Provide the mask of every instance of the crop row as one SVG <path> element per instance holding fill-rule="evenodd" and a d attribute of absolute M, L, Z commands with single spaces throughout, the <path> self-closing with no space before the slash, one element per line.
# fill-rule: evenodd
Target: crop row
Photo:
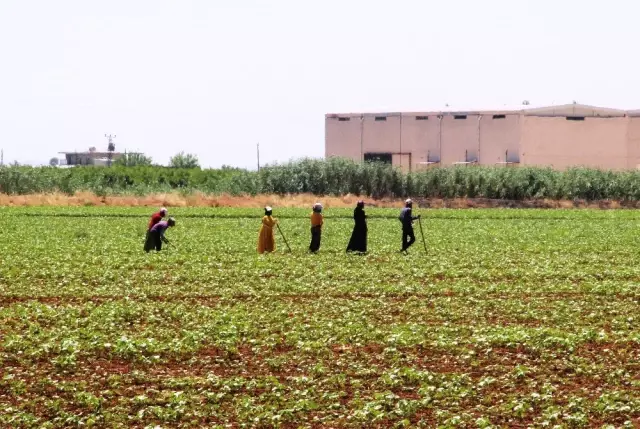
<path fill-rule="evenodd" d="M 621 222 L 640 222 L 640 213 L 635 210 L 539 209 L 471 209 L 467 210 L 453 209 L 428 209 L 414 206 L 414 211 L 420 213 L 424 219 L 481 220 L 514 221 L 524 221 L 528 220 L 549 221 L 559 220 L 597 222 L 602 221 Z M 35 207 L 0 207 L 0 216 L 54 217 L 85 218 L 148 218 L 155 208 L 103 206 L 69 207 L 37 206 Z M 168 207 L 169 214 L 178 218 L 230 219 L 248 218 L 259 219 L 264 215 L 263 208 L 236 208 L 232 207 L 214 208 Z M 305 209 L 274 206 L 274 217 L 289 219 L 308 219 L 312 208 Z M 392 208 L 381 208 L 365 206 L 366 213 L 372 220 L 381 219 L 397 219 L 400 209 Z M 326 205 L 323 214 L 326 219 L 351 219 L 353 215 L 353 208 L 335 208 Z"/>

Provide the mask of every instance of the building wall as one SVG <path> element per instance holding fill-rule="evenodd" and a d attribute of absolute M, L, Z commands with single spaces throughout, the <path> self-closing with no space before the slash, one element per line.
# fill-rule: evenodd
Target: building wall
<path fill-rule="evenodd" d="M 495 119 L 493 114 L 482 115 L 480 123 L 480 146 L 479 163 L 482 165 L 494 165 L 508 161 L 511 162 L 518 162 L 520 155 L 521 121 L 521 115 L 499 115 Z"/>
<path fill-rule="evenodd" d="M 441 165 L 450 165 L 459 162 L 465 162 L 465 150 L 466 152 L 466 161 L 473 161 L 477 159 L 479 144 L 479 115 L 466 115 L 466 119 L 455 119 L 455 115 L 444 115 L 442 119 L 441 158 Z"/>
<path fill-rule="evenodd" d="M 392 153 L 392 164 L 406 170 L 416 171 L 426 167 L 427 158 L 438 166 L 448 166 L 465 160 L 465 149 L 468 161 L 478 160 L 481 165 L 494 165 L 505 161 L 505 152 L 509 157 L 508 161 L 527 165 L 550 166 L 561 170 L 571 166 L 586 166 L 608 169 L 631 169 L 640 168 L 640 117 L 615 110 L 582 111 L 583 107 L 568 106 L 562 113 L 566 116 L 552 116 L 560 112 L 543 110 L 526 113 L 506 113 L 503 118 L 495 117 L 493 112 L 476 112 L 466 114 L 466 119 L 455 119 L 454 113 L 409 113 L 327 115 L 325 120 L 326 156 L 339 156 L 361 161 L 366 153 Z M 567 120 L 566 115 L 574 116 L 585 115 L 584 120 Z M 387 119 L 376 121 L 376 116 Z M 340 121 L 340 117 L 350 119 Z"/>
<path fill-rule="evenodd" d="M 400 142 L 401 136 L 400 130 L 401 118 L 399 114 L 395 115 L 385 115 L 381 114 L 377 116 L 364 116 L 363 146 L 364 153 L 400 153 Z M 379 120 L 375 118 L 385 118 L 385 120 Z"/>
<path fill-rule="evenodd" d="M 436 162 L 440 162 L 440 120 L 437 115 L 430 115 L 413 114 L 409 115 L 404 115 L 402 119 L 402 131 L 401 152 L 406 153 L 411 153 L 411 171 L 415 171 L 425 167 L 425 164 L 419 164 L 429 161 Z"/>
<path fill-rule="evenodd" d="M 565 169 L 571 166 L 588 166 L 606 169 L 627 169 L 627 132 L 628 118 L 621 117 L 611 118 L 586 118 L 582 121 L 574 121 L 568 120 L 564 117 L 547 117 L 523 116 L 523 120 L 521 140 L 521 165 L 551 166 L 557 169 Z"/>
<path fill-rule="evenodd" d="M 356 116 L 353 117 L 339 116 L 350 120 L 346 121 L 340 121 L 338 116 L 334 117 L 327 116 L 325 119 L 325 157 L 337 156 L 349 158 L 355 161 L 362 160 L 360 143 L 361 139 L 361 124 L 360 117 Z"/>
<path fill-rule="evenodd" d="M 640 117 L 629 117 L 628 120 L 627 139 L 628 141 L 628 150 L 627 169 L 636 169 L 640 168 Z"/>
<path fill-rule="evenodd" d="M 392 166 L 401 168 L 405 172 L 410 171 L 412 162 L 412 153 L 401 153 L 403 154 L 397 153 L 392 155 Z"/>
<path fill-rule="evenodd" d="M 109 161 L 109 152 L 70 152 L 65 154 L 65 165 L 108 165 Z M 111 155 L 111 162 L 114 162 L 124 156 L 124 154 L 119 152 L 113 152 Z"/>

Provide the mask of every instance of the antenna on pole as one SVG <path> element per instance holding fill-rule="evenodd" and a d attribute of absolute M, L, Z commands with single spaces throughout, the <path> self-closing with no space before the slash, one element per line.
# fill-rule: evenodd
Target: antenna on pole
<path fill-rule="evenodd" d="M 108 134 L 110 135 L 105 134 L 105 137 L 108 138 L 108 165 L 110 168 L 112 160 L 113 154 L 115 150 L 115 144 L 113 143 L 113 139 L 117 137 L 114 135 Z"/>
<path fill-rule="evenodd" d="M 257 165 L 258 173 L 260 170 L 260 156 L 259 143 L 257 143 Z"/>

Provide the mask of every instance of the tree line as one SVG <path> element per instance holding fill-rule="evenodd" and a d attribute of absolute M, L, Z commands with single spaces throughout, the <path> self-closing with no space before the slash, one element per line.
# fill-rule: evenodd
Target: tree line
<path fill-rule="evenodd" d="M 266 166 L 257 171 L 226 167 L 218 169 L 208 169 L 143 165 L 129 166 L 125 163 L 115 163 L 112 168 L 86 166 L 63 169 L 48 167 L 0 166 L 0 193 L 23 194 L 59 192 L 72 194 L 78 191 L 90 191 L 97 195 L 124 194 L 146 195 L 152 193 L 174 191 L 186 192 L 223 193 L 237 195 L 313 193 L 319 195 L 339 195 L 352 194 L 375 198 L 391 197 L 440 198 L 483 198 L 516 200 L 539 199 L 566 199 L 636 201 L 640 200 L 640 171 L 610 171 L 581 168 L 559 171 L 548 168 L 523 167 L 459 166 L 433 168 L 406 174 L 386 164 L 376 163 L 361 163 L 339 158 L 332 158 L 325 160 L 307 159 Z"/>
<path fill-rule="evenodd" d="M 152 166 L 153 164 L 152 158 L 142 153 L 126 153 L 126 152 L 113 161 L 112 165 L 115 166 L 131 167 L 148 166 Z M 171 157 L 168 166 L 172 168 L 199 168 L 200 166 L 198 158 L 196 155 L 181 152 Z M 56 157 L 52 157 L 49 162 L 49 166 L 55 167 L 60 165 L 60 160 Z"/>

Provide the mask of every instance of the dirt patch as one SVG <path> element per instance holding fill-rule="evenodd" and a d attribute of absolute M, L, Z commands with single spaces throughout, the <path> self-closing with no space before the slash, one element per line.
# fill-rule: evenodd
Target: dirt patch
<path fill-rule="evenodd" d="M 280 207 L 311 207 L 315 202 L 320 201 L 329 208 L 354 207 L 358 200 L 363 199 L 371 206 L 396 208 L 404 206 L 404 198 L 392 198 L 374 199 L 351 194 L 340 196 L 319 196 L 311 194 L 296 194 L 278 195 L 268 194 L 252 196 L 248 195 L 235 196 L 226 194 L 214 195 L 197 192 L 187 195 L 176 192 L 153 194 L 142 196 L 98 196 L 89 192 L 79 192 L 72 195 L 60 193 L 20 195 L 0 194 L 0 206 L 87 206 L 154 207 L 164 206 L 171 207 L 229 207 L 254 208 L 269 205 Z M 605 209 L 640 208 L 640 201 L 626 201 L 604 200 L 600 201 L 536 199 L 532 200 L 516 200 L 477 198 L 456 198 L 450 199 L 414 197 L 420 207 L 431 208 L 454 208 L 458 209 L 475 208 L 538 208 L 553 209 L 582 208 Z"/>

